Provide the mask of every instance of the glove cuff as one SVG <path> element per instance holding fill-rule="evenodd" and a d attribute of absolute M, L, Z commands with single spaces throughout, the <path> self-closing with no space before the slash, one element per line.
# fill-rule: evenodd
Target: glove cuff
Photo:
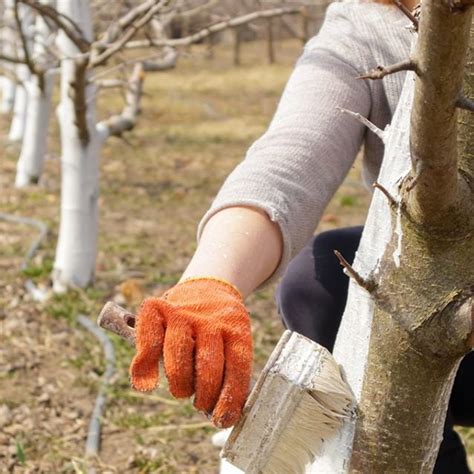
<path fill-rule="evenodd" d="M 203 276 L 201 277 L 194 277 L 188 278 L 179 283 L 177 286 L 180 286 L 189 283 L 199 281 L 212 281 L 220 284 L 231 290 L 236 297 L 243 301 L 243 297 L 241 293 L 236 286 L 224 279 L 219 278 L 210 276 Z"/>

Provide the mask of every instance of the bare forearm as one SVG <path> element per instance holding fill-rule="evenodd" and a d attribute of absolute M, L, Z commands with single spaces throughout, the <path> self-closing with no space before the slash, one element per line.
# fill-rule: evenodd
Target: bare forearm
<path fill-rule="evenodd" d="M 199 245 L 181 280 L 194 277 L 210 276 L 227 280 L 238 288 L 244 297 L 248 296 L 254 289 L 271 276 L 278 265 L 282 252 L 282 240 L 281 233 L 277 225 L 271 221 L 265 212 L 250 207 L 230 207 L 219 212 L 211 218 L 204 229 Z"/>

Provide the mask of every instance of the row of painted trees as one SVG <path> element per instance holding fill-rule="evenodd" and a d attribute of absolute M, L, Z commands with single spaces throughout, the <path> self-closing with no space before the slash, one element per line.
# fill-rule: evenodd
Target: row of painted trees
<path fill-rule="evenodd" d="M 167 36 L 167 25 L 179 16 L 195 14 L 213 6 L 216 2 L 193 2 L 190 6 L 182 0 L 142 0 L 133 4 L 133 8 L 128 8 L 126 3 L 119 8 L 119 14 L 110 25 L 105 25 L 102 32 L 93 31 L 93 24 L 104 24 L 93 20 L 94 2 L 90 0 L 5 0 L 2 16 L 0 61 L 4 75 L 2 79 L 2 110 L 13 109 L 9 138 L 14 141 L 21 141 L 21 151 L 17 167 L 16 186 L 21 187 L 37 183 L 43 168 L 52 105 L 51 100 L 55 79 L 59 77 L 59 101 L 57 115 L 59 120 L 61 151 L 61 202 L 60 223 L 53 275 L 53 286 L 56 291 L 64 291 L 71 286 L 85 287 L 93 280 L 95 267 L 97 243 L 99 179 L 99 160 L 102 148 L 109 137 L 121 135 L 136 125 L 145 73 L 173 68 L 178 58 L 178 48 L 188 46 L 230 27 L 235 28 L 261 18 L 271 18 L 300 12 L 299 6 L 279 7 L 251 12 L 237 17 L 223 19 L 185 37 L 172 39 Z M 117 69 L 108 65 L 116 53 L 126 49 L 151 47 L 149 58 L 129 65 L 131 69 L 125 88 L 125 104 L 122 112 L 99 122 L 96 117 L 96 98 L 101 88 L 119 85 L 120 81 L 107 78 L 107 71 Z"/>

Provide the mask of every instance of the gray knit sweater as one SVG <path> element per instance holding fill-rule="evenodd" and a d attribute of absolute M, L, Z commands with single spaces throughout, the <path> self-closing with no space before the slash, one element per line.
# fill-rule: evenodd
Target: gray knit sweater
<path fill-rule="evenodd" d="M 365 182 L 371 184 L 376 180 L 383 156 L 383 145 L 378 137 L 367 131 L 358 121 L 338 111 L 337 106 L 362 114 L 382 129 L 389 123 L 399 98 L 404 78 L 404 73 L 391 75 L 380 81 L 356 80 L 356 76 L 379 65 L 387 65 L 398 62 L 408 57 L 412 35 L 407 29 L 408 21 L 396 7 L 354 1 L 330 4 L 321 31 L 308 42 L 287 84 L 275 114 L 266 133 L 251 146 L 245 158 L 228 177 L 198 228 L 198 239 L 207 221 L 216 213 L 226 207 L 245 205 L 263 209 L 279 226 L 283 235 L 284 247 L 282 259 L 274 277 L 278 276 L 311 237 L 329 201 L 346 176 L 362 144 L 364 143 L 363 177 Z"/>

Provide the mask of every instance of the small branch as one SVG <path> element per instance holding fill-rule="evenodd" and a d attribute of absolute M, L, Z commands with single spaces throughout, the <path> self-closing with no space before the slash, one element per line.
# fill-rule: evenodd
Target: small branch
<path fill-rule="evenodd" d="M 142 61 L 145 72 L 155 72 L 167 70 L 174 68 L 176 65 L 178 54 L 174 48 L 166 47 L 164 50 L 164 55 L 158 58 L 151 60 Z"/>
<path fill-rule="evenodd" d="M 398 8 L 402 11 L 412 23 L 415 30 L 416 31 L 418 31 L 419 22 L 418 20 L 413 14 L 410 9 L 405 6 L 401 1 L 402 0 L 393 0 L 393 1 Z"/>
<path fill-rule="evenodd" d="M 23 30 L 22 20 L 21 20 L 19 12 L 19 0 L 15 0 L 13 9 L 15 21 L 17 27 L 18 35 L 19 35 L 22 47 L 24 59 L 24 63 L 28 68 L 31 74 L 35 74 L 36 73 L 34 65 L 31 60 L 31 57 L 29 52 L 28 43 L 27 39 Z"/>
<path fill-rule="evenodd" d="M 341 112 L 350 116 L 354 118 L 360 122 L 376 135 L 383 141 L 384 141 L 386 135 L 384 131 L 379 128 L 374 124 L 360 114 L 337 106 L 336 108 Z"/>
<path fill-rule="evenodd" d="M 464 12 L 470 7 L 474 6 L 474 0 L 447 0 L 447 4 L 450 9 L 452 13 L 460 13 Z"/>
<path fill-rule="evenodd" d="M 59 29 L 65 33 L 72 43 L 78 48 L 81 53 L 88 53 L 91 44 L 85 38 L 79 26 L 70 18 L 65 15 L 60 13 L 54 8 L 48 5 L 42 4 L 34 0 L 16 0 L 19 2 L 29 6 L 45 18 L 49 18 Z"/>
<path fill-rule="evenodd" d="M 122 36 L 117 38 L 117 40 L 104 51 L 98 55 L 92 54 L 90 62 L 92 68 L 102 65 L 113 55 L 122 49 L 135 35 L 138 31 L 149 23 L 153 18 L 170 0 L 151 0 L 145 3 L 148 7 L 148 11 L 139 19 L 134 23 L 130 24 Z"/>
<path fill-rule="evenodd" d="M 394 198 L 386 188 L 379 183 L 378 182 L 374 182 L 372 186 L 373 186 L 373 188 L 377 189 L 383 193 L 389 202 L 389 203 L 392 207 L 397 207 L 399 206 L 399 202 Z"/>
<path fill-rule="evenodd" d="M 121 114 L 113 116 L 99 124 L 100 127 L 106 127 L 109 136 L 114 136 L 119 137 L 126 131 L 133 129 L 135 125 L 140 111 L 139 106 L 143 91 L 143 84 L 145 76 L 145 69 L 143 63 L 136 63 L 131 78 L 130 79 L 126 95 L 126 104 Z"/>
<path fill-rule="evenodd" d="M 465 110 L 472 112 L 474 112 L 474 102 L 473 100 L 468 98 L 463 95 L 460 95 L 456 101 L 455 105 L 459 108 Z"/>
<path fill-rule="evenodd" d="M 17 57 L 13 57 L 5 54 L 4 53 L 0 53 L 0 61 L 3 61 L 8 62 L 14 64 L 26 64 L 25 60 Z"/>
<path fill-rule="evenodd" d="M 123 81 L 119 79 L 106 79 L 99 81 L 95 81 L 95 83 L 98 89 L 106 89 L 119 88 L 123 88 L 126 86 L 126 82 Z"/>
<path fill-rule="evenodd" d="M 103 307 L 98 317 L 97 324 L 104 329 L 105 329 L 118 335 L 131 344 L 135 346 L 135 332 L 136 316 L 129 312 L 112 301 L 108 301 Z"/>
<path fill-rule="evenodd" d="M 377 286 L 374 280 L 367 280 L 362 277 L 347 261 L 338 250 L 334 250 L 334 252 L 345 272 L 350 278 L 354 279 L 359 286 L 363 288 L 370 293 L 374 293 L 373 292 Z"/>
<path fill-rule="evenodd" d="M 141 40 L 130 42 L 125 46 L 128 48 L 140 48 L 152 46 L 160 47 L 167 46 L 175 47 L 180 46 L 187 46 L 191 44 L 196 43 L 206 38 L 211 35 L 229 28 L 235 28 L 251 22 L 261 18 L 268 18 L 291 14 L 298 14 L 302 11 L 300 7 L 282 7 L 273 9 L 259 11 L 218 22 L 203 29 L 191 35 L 182 38 L 170 39 Z"/>
<path fill-rule="evenodd" d="M 365 79 L 378 80 L 383 78 L 388 75 L 403 71 L 414 71 L 418 74 L 416 62 L 410 58 L 401 62 L 388 66 L 378 66 L 374 69 L 368 72 L 357 77 L 357 79 Z"/>

